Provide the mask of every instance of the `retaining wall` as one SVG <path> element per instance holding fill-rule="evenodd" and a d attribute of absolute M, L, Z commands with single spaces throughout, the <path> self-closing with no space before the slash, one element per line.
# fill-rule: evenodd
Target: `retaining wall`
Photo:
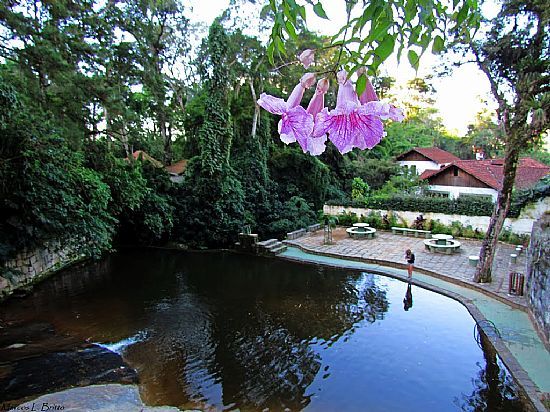
<path fill-rule="evenodd" d="M 547 342 L 550 341 L 550 214 L 546 214 L 534 224 L 527 259 L 527 265 L 528 277 L 526 290 L 527 290 L 528 305 L 531 313 L 539 329 L 544 335 Z"/>
<path fill-rule="evenodd" d="M 0 299 L 4 298 L 12 293 L 17 289 L 24 287 L 46 277 L 53 272 L 84 258 L 85 256 L 74 253 L 69 247 L 63 247 L 58 241 L 52 241 L 39 248 L 32 250 L 23 250 L 13 259 L 6 261 L 0 271 Z"/>

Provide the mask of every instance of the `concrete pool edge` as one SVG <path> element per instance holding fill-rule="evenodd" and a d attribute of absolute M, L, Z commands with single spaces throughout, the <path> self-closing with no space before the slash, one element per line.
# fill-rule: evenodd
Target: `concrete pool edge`
<path fill-rule="evenodd" d="M 547 409 L 541 401 L 543 394 L 506 345 L 505 341 L 495 333 L 489 326 L 489 321 L 472 300 L 458 293 L 417 279 L 413 278 L 410 282 L 419 287 L 441 294 L 457 301 L 465 307 L 473 318 L 478 326 L 484 333 L 520 388 L 524 393 L 532 408 L 537 411 L 547 412 Z M 325 254 L 311 251 L 292 243 L 291 247 L 299 250 L 307 255 L 311 255 L 310 260 L 294 256 L 285 255 L 286 251 L 276 257 L 305 264 L 313 263 L 329 267 L 362 270 L 368 270 L 369 272 L 405 281 L 409 281 L 403 269 L 404 274 L 388 271 L 383 268 L 402 270 L 403 265 L 396 263 L 383 261 L 369 262 L 369 259 L 351 258 L 330 253 Z M 514 309 L 526 312 L 522 306 L 496 298 L 491 294 L 483 293 L 484 291 L 469 287 L 467 288 L 483 294 L 487 297 Z M 435 274 L 434 278 L 462 287 L 467 287 L 456 280 L 449 282 L 448 277 Z M 344 264 L 333 263 L 317 260 L 314 256 L 321 256 L 331 258 L 341 262 Z M 365 268 L 344 265 L 346 261 L 364 264 Z M 433 272 L 422 270 L 423 275 L 432 276 Z M 368 267 L 370 265 L 382 266 L 382 268 Z"/>

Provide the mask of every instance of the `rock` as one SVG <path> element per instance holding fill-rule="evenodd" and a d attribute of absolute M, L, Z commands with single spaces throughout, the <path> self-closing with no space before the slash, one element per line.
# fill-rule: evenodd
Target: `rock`
<path fill-rule="evenodd" d="M 120 355 L 98 346 L 84 342 L 72 337 L 57 334 L 51 324 L 34 322 L 25 324 L 9 325 L 0 329 L 0 359 L 2 359 L 0 374 L 1 401 L 25 401 L 33 397 L 71 387 L 108 383 L 137 383 L 137 373 L 124 362 Z"/>
<path fill-rule="evenodd" d="M 138 386 L 132 385 L 106 384 L 75 388 L 45 395 L 21 405 L 18 410 L 25 410 L 25 408 L 30 408 L 27 410 L 62 410 L 65 412 L 77 412 L 85 411 L 108 412 L 135 411 L 154 412 L 177 412 L 181 410 L 179 408 L 163 406 L 159 407 L 150 407 L 143 404 L 139 395 Z M 45 406 L 50 409 L 44 409 Z"/>
<path fill-rule="evenodd" d="M 0 290 L 5 289 L 7 288 L 9 284 L 7 280 L 3 277 L 0 276 Z"/>

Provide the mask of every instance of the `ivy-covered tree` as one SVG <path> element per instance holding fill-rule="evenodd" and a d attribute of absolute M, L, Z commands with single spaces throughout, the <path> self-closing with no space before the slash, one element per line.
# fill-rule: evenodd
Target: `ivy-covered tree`
<path fill-rule="evenodd" d="M 210 27 L 208 38 L 202 47 L 200 72 L 206 94 L 204 120 L 198 134 L 198 146 L 199 154 L 190 161 L 186 171 L 185 178 L 179 192 L 177 234 L 180 239 L 197 246 L 212 246 L 229 245 L 244 224 L 244 195 L 241 184 L 230 164 L 230 157 L 232 141 L 232 125 L 229 109 L 228 95 L 229 91 L 228 60 L 228 37 L 218 19 Z"/>

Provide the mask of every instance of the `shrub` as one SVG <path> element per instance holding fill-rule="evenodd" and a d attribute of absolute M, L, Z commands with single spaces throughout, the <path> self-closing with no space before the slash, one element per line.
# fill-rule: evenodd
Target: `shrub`
<path fill-rule="evenodd" d="M 327 205 L 335 205 L 359 207 L 364 207 L 374 209 L 402 211 L 431 212 L 450 214 L 457 214 L 473 216 L 490 216 L 494 206 L 492 202 L 487 199 L 470 197 L 462 199 L 435 198 L 422 196 L 402 195 L 390 196 L 392 197 L 380 196 L 370 196 L 365 202 L 349 201 L 345 202 L 339 201 L 328 201 Z"/>
<path fill-rule="evenodd" d="M 359 221 L 356 214 L 351 212 L 347 212 L 349 213 L 345 213 L 338 215 L 338 220 L 340 225 L 346 226 L 350 226 Z"/>
<path fill-rule="evenodd" d="M 382 217 L 380 213 L 380 212 L 371 211 L 365 219 L 364 218 L 365 223 L 368 223 L 371 227 L 378 228 L 382 228 Z"/>

